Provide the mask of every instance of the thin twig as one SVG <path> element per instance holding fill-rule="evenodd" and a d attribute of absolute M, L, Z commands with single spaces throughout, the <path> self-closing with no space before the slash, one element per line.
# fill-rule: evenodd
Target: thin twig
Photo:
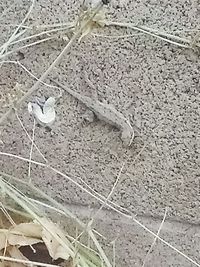
<path fill-rule="evenodd" d="M 51 88 L 60 89 L 59 87 L 52 85 L 46 83 L 42 81 L 38 78 L 25 67 L 22 63 L 18 61 L 14 61 L 10 60 L 11 61 L 7 60 L 9 61 L 5 60 L 7 61 L 2 61 L 3 65 L 5 63 L 9 63 L 18 65 L 22 68 L 32 77 L 38 81 L 42 84 L 46 86 Z"/>
<path fill-rule="evenodd" d="M 14 221 L 4 206 L 2 202 L 0 202 L 1 208 L 0 208 L 8 220 L 12 226 L 16 225 Z"/>
<path fill-rule="evenodd" d="M 156 29 L 150 28 L 146 26 L 140 26 L 139 28 L 146 30 L 150 32 L 154 32 L 156 34 L 164 36 L 168 38 L 173 39 L 178 41 L 183 42 L 190 44 L 191 41 L 188 39 L 181 37 L 170 34 L 163 31 L 158 30 Z"/>
<path fill-rule="evenodd" d="M 19 117 L 17 113 L 17 112 L 16 110 L 15 114 L 17 118 L 17 119 L 19 122 L 22 128 L 30 141 L 32 142 L 32 139 L 25 127 L 23 123 Z M 48 162 L 48 161 L 44 156 L 38 147 L 35 143 L 34 141 L 33 144 L 34 146 L 38 152 L 42 157 L 47 164 Z"/>
<path fill-rule="evenodd" d="M 110 243 L 112 244 L 113 256 L 113 267 L 116 267 L 116 242 L 117 238 L 116 238 Z"/>
<path fill-rule="evenodd" d="M 48 37 L 41 40 L 36 41 L 32 43 L 30 43 L 26 45 L 22 46 L 7 52 L 8 53 L 2 54 L 4 55 L 0 55 L 0 59 L 1 59 L 18 51 L 22 50 L 22 49 L 37 45 L 38 44 L 51 40 L 57 37 L 53 36 L 50 36 L 52 37 Z"/>
<path fill-rule="evenodd" d="M 11 24 L 13 23 L 9 24 L 0 23 L 0 27 L 16 27 L 20 25 L 18 24 Z M 30 29 L 31 31 L 32 27 L 23 25 L 22 24 L 20 28 L 23 29 Z"/>
<path fill-rule="evenodd" d="M 119 35 L 106 35 L 94 33 L 91 33 L 92 36 L 101 38 L 105 38 L 116 39 L 114 38 L 119 39 L 124 39 L 133 37 L 138 36 L 144 34 L 142 33 L 129 34 Z"/>
<path fill-rule="evenodd" d="M 120 170 L 118 176 L 117 174 L 117 178 L 108 195 L 104 202 L 103 202 L 101 206 L 94 215 L 93 215 L 91 220 L 89 220 L 82 232 L 79 234 L 73 242 L 74 242 L 78 241 L 83 234 L 89 230 L 89 229 L 93 231 L 92 228 L 91 228 L 95 218 L 97 217 L 99 213 L 104 207 L 105 205 L 106 207 L 107 202 L 110 198 L 114 191 L 117 185 L 121 175 L 123 169 L 125 164 L 123 162 L 123 164 Z"/>
<path fill-rule="evenodd" d="M 67 26 L 69 27 L 65 26 L 67 27 L 53 29 L 46 31 L 41 32 L 33 35 L 29 36 L 26 37 L 15 41 L 9 44 L 12 45 L 17 44 L 17 43 L 29 40 L 40 36 L 45 34 L 46 35 L 47 35 L 54 32 L 61 31 L 74 27 L 72 26 Z"/>
<path fill-rule="evenodd" d="M 26 30 L 22 30 L 16 34 L 14 39 L 12 40 L 16 40 L 17 39 L 26 32 Z M 5 42 L 0 48 L 0 50 L 4 48 L 5 46 Z M 6 46 L 6 52 L 7 50 L 8 46 L 7 48 Z M 2 56 L 1 52 L 0 55 Z"/>
<path fill-rule="evenodd" d="M 127 23 L 111 21 L 104 20 L 101 22 L 104 22 L 106 26 L 116 26 L 129 28 L 134 30 L 139 31 L 157 38 L 162 40 L 180 47 L 187 48 L 191 48 L 189 44 L 190 44 L 190 40 L 172 35 L 163 32 L 159 33 L 159 31 L 154 30 L 150 31 L 150 28 L 139 26 L 137 26 L 131 23 Z M 172 40 L 170 40 L 172 39 L 177 40 L 177 42 Z M 187 45 L 185 44 L 183 43 L 187 43 Z M 172 38 L 170 39 L 168 38 Z M 179 41 L 181 42 L 178 42 Z"/>
<path fill-rule="evenodd" d="M 4 205 L 6 209 L 7 210 L 8 210 L 13 213 L 20 215 L 20 217 L 29 218 L 27 219 L 32 219 L 32 217 L 28 214 L 24 212 L 18 210 L 7 205 Z"/>
<path fill-rule="evenodd" d="M 32 133 L 31 146 L 29 159 L 31 160 L 32 158 L 32 156 L 34 144 L 35 131 L 36 121 L 34 117 L 33 122 L 33 128 Z M 28 179 L 30 185 L 32 179 L 31 178 L 31 162 L 29 162 L 28 175 Z"/>
<path fill-rule="evenodd" d="M 4 256 L 0 256 L 0 260 L 5 261 L 13 262 L 17 263 L 21 263 L 27 266 L 32 266 L 36 265 L 34 266 L 49 267 L 60 267 L 57 265 L 48 264 L 44 263 L 31 261 L 26 260 L 18 259 L 13 258 Z"/>
<path fill-rule="evenodd" d="M 119 174 L 118 172 L 117 178 L 111 190 L 105 200 L 104 203 L 103 202 L 101 206 L 96 213 L 92 218 L 92 220 L 94 220 L 102 209 L 105 207 L 108 201 L 112 195 L 118 183 L 121 176 L 121 174 L 125 165 L 125 163 L 123 163 L 121 168 L 120 169 Z"/>
<path fill-rule="evenodd" d="M 22 24 L 20 28 L 29 29 L 29 30 L 36 29 L 52 28 L 61 27 L 65 27 L 65 26 L 69 28 L 75 26 L 75 24 L 73 21 L 72 23 L 68 22 L 66 23 L 59 23 L 49 24 L 35 25 L 31 26 L 23 25 Z M 1 26 L 8 27 L 16 27 L 20 25 L 16 24 L 6 24 L 0 23 L 0 28 Z"/>
<path fill-rule="evenodd" d="M 148 257 L 151 252 L 152 251 L 157 239 L 157 237 L 155 237 L 151 246 L 145 257 L 145 259 L 144 259 L 142 267 L 144 267 L 146 263 Z M 166 207 L 162 222 L 161 223 L 158 230 L 157 235 L 158 237 L 165 221 L 167 213 L 167 209 Z"/>

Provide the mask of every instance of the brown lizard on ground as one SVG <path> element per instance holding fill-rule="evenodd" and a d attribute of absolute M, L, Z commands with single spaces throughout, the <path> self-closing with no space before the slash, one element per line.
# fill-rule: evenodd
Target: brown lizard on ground
<path fill-rule="evenodd" d="M 81 102 L 95 114 L 98 119 L 103 121 L 118 128 L 121 132 L 121 139 L 124 145 L 126 146 L 130 146 L 134 138 L 134 131 L 128 119 L 125 118 L 123 114 L 118 111 L 111 105 L 103 103 L 99 101 L 86 96 L 84 96 L 72 90 L 66 86 L 52 79 L 49 79 L 52 81 L 71 95 L 77 99 Z"/>

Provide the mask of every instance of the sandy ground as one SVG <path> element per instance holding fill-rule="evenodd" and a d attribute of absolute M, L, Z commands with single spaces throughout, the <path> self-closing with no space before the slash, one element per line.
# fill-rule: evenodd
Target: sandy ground
<path fill-rule="evenodd" d="M 98 30 L 98 35 L 89 35 L 79 43 L 75 43 L 51 73 L 51 77 L 56 78 L 82 94 L 110 103 L 129 118 L 133 127 L 140 130 L 130 148 L 124 148 L 121 142 L 119 132 L 111 126 L 99 121 L 89 124 L 83 122 L 83 117 L 86 107 L 66 93 L 56 106 L 57 119 L 51 131 L 37 126 L 35 130 L 35 141 L 42 152 L 53 166 L 80 183 L 80 178 L 95 190 L 104 196 L 108 195 L 122 166 L 124 166 L 117 186 L 111 197 L 112 201 L 138 215 L 142 222 L 156 232 L 167 207 L 166 225 L 163 229 L 162 237 L 195 260 L 200 263 L 198 234 L 200 195 L 199 165 L 200 137 L 199 73 L 200 67 L 198 54 L 191 50 L 178 47 L 160 40 L 125 29 L 112 27 Z M 117 21 L 129 22 L 167 31 L 171 33 L 180 32 L 183 37 L 188 35 L 187 29 L 198 29 L 200 20 L 198 1 L 151 1 L 113 1 L 108 7 L 108 18 Z M 140 266 L 152 242 L 152 237 L 136 225 L 119 218 L 116 214 L 105 210 L 97 221 L 97 225 L 111 241 L 116 238 L 117 266 Z M 73 209 L 86 212 L 88 204 L 94 209 L 99 206 L 99 202 L 65 178 L 41 167 L 33 165 L 31 174 L 34 183 L 56 199 L 68 205 Z M 53 40 L 24 49 L 5 58 L 5 60 L 17 60 L 37 77 L 41 75 L 66 45 L 66 41 L 59 37 Z M 77 15 L 79 3 L 72 1 L 59 1 L 37 1 L 27 25 L 38 25 L 72 21 Z M 1 127 L 1 151 L 15 154 L 28 158 L 30 151 L 30 143 L 15 116 Z M 6 63 L 1 66 L 0 74 L 1 104 L 1 115 L 7 110 L 5 103 L 9 92 L 11 92 L 16 83 L 22 84 L 26 92 L 36 81 L 17 64 Z M 9 24 L 19 24 L 29 7 L 27 1 L 14 1 L 8 5 L 8 1 L 0 1 L 0 13 L 10 6 L 9 10 L 0 19 L 1 45 L 6 41 L 14 30 Z M 196 266 L 159 242 L 146 266 Z M 27 178 L 28 164 L 22 161 L 0 155 L 0 167 L 2 171 L 23 179 Z M 27 113 L 27 101 L 17 112 L 31 135 L 34 119 Z M 58 96 L 60 91 L 41 85 L 35 95 Z M 87 72 L 89 78 L 95 86 L 95 90 L 87 85 L 83 72 Z M 34 149 L 33 160 L 42 161 L 41 156 Z M 135 34 L 125 38 L 115 38 L 124 34 Z M 15 48 L 21 46 L 16 44 Z"/>

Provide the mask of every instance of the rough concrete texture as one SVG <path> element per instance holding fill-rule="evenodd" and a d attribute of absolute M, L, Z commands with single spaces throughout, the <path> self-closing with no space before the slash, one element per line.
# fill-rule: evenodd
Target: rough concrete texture
<path fill-rule="evenodd" d="M 126 29 L 112 27 L 100 29 L 97 35 L 89 35 L 79 43 L 75 44 L 51 73 L 51 77 L 56 78 L 82 94 L 93 97 L 110 103 L 130 119 L 133 127 L 139 128 L 139 133 L 130 148 L 123 148 L 118 131 L 105 123 L 97 121 L 91 124 L 84 124 L 82 116 L 87 109 L 74 98 L 66 94 L 56 106 L 57 119 L 51 132 L 36 126 L 35 142 L 45 156 L 54 167 L 85 186 L 80 179 L 104 196 L 108 195 L 123 164 L 124 166 L 118 184 L 111 197 L 112 201 L 138 215 L 142 222 L 156 232 L 162 219 L 166 207 L 169 208 L 161 236 L 200 264 L 198 226 L 199 222 L 200 186 L 199 182 L 200 120 L 199 72 L 200 68 L 198 54 L 189 49 L 184 49 L 146 35 L 141 35 Z M 184 37 L 188 36 L 188 29 L 196 30 L 199 26 L 200 16 L 198 1 L 139 1 L 113 1 L 108 7 L 108 18 L 115 21 L 130 22 L 178 34 Z M 152 237 L 139 227 L 127 220 L 117 218 L 113 212 L 103 211 L 96 225 L 111 241 L 119 235 L 121 240 L 116 242 L 117 266 L 140 266 L 152 242 Z M 87 206 L 98 207 L 98 202 L 67 179 L 45 168 L 32 165 L 33 182 L 53 197 L 63 203 L 79 207 L 81 211 L 85 211 Z M 38 78 L 42 74 L 66 45 L 66 41 L 56 37 L 56 39 L 27 48 L 11 55 L 9 59 L 18 60 Z M 36 3 L 27 25 L 38 25 L 72 21 L 76 17 L 80 3 L 69 1 L 49 1 L 43 0 Z M 30 150 L 30 143 L 15 116 L 1 128 L 1 151 L 15 154 L 28 158 Z M 1 96 L 5 98 L 17 83 L 21 84 L 26 92 L 36 81 L 19 66 L 9 63 L 1 65 L 0 76 Z M 0 13 L 10 6 L 10 9 L 0 19 L 1 45 L 6 41 L 14 30 L 9 24 L 19 24 L 28 9 L 28 1 L 10 2 L 3 0 L 0 4 Z M 159 241 L 150 257 L 146 266 L 196 266 Z M 2 171 L 23 179 L 27 178 L 28 164 L 20 160 L 1 156 L 0 161 Z M 27 114 L 27 101 L 17 112 L 31 135 L 34 120 Z M 35 95 L 58 96 L 60 91 L 41 85 Z M 88 73 L 89 78 L 95 86 L 95 91 L 87 85 L 84 79 L 84 70 Z M 35 149 L 32 158 L 38 161 L 43 161 Z M 7 110 L 7 106 L 1 104 L 1 115 Z M 115 38 L 126 34 L 135 34 L 126 38 Z M 194 30 L 190 36 L 196 36 Z M 16 44 L 15 48 L 22 45 Z"/>

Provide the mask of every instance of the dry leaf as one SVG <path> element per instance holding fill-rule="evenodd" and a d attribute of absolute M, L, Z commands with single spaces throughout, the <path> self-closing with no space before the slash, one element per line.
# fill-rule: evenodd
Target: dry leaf
<path fill-rule="evenodd" d="M 38 239 L 29 237 L 22 235 L 9 234 L 8 237 L 8 243 L 11 245 L 18 245 L 19 247 L 21 246 L 32 245 L 37 243 L 44 242 L 40 239 Z"/>
<path fill-rule="evenodd" d="M 10 257 L 14 258 L 15 259 L 25 260 L 28 261 L 28 259 L 21 253 L 17 247 L 13 246 L 12 247 L 8 247 L 7 250 L 10 255 Z M 22 267 L 27 266 L 21 263 L 12 262 L 10 266 L 15 267 Z"/>
<path fill-rule="evenodd" d="M 42 223 L 45 225 L 45 228 L 37 222 L 26 223 L 22 223 L 18 225 L 13 226 L 5 233 L 0 233 L 0 250 L 4 249 L 6 245 L 6 252 L 13 258 L 22 259 L 28 260 L 20 251 L 18 247 L 30 246 L 39 243 L 44 243 L 47 249 L 49 254 L 53 260 L 61 259 L 68 260 L 70 256 L 64 247 L 52 236 L 51 232 L 55 234 L 60 238 L 65 238 L 65 237 L 61 230 L 54 223 L 49 220 L 45 218 L 41 218 Z M 20 267 L 24 266 L 23 264 L 15 263 L 11 267 Z"/>
<path fill-rule="evenodd" d="M 0 233 L 0 250 L 1 250 L 10 245 L 14 245 L 23 246 L 35 244 L 43 241 L 41 239 L 42 232 L 42 228 L 40 225 L 33 223 L 22 223 L 11 228 L 10 231 L 5 230 L 7 231 L 4 233 Z M 39 238 L 34 238 L 37 237 Z M 7 244 L 6 242 L 7 239 Z"/>
<path fill-rule="evenodd" d="M 7 242 L 6 241 L 6 235 L 4 233 L 0 233 L 0 250 L 4 249 Z"/>
<path fill-rule="evenodd" d="M 42 238 L 48 250 L 51 257 L 55 260 L 59 258 L 65 259 L 65 260 L 69 259 L 70 255 L 69 255 L 64 247 L 51 235 L 50 231 L 54 233 L 57 233 L 60 237 L 60 229 L 52 222 L 44 218 L 42 219 L 45 224 L 45 225 L 49 231 L 48 230 L 44 229 L 43 230 L 42 234 Z"/>
<path fill-rule="evenodd" d="M 75 265 L 73 265 L 73 260 L 70 259 L 72 259 L 69 254 L 68 255 L 66 251 L 61 245 L 58 249 L 57 254 L 56 252 L 56 257 L 59 258 L 64 259 L 66 262 L 66 267 L 73 267 L 73 266 L 75 267 Z"/>
<path fill-rule="evenodd" d="M 34 222 L 29 222 L 31 223 L 21 223 L 13 227 L 12 226 L 12 231 L 15 231 L 30 237 L 41 238 L 42 234 L 42 226 Z"/>

